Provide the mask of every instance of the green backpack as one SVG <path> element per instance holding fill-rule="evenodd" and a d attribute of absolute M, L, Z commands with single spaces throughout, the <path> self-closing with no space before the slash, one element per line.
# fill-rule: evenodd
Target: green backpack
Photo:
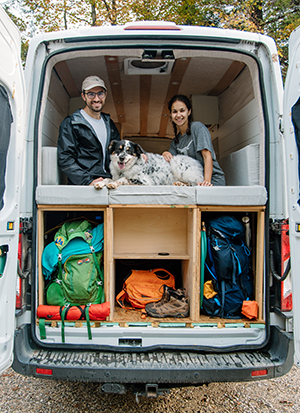
<path fill-rule="evenodd" d="M 65 222 L 55 235 L 54 242 L 58 250 L 56 279 L 48 285 L 46 292 L 46 300 L 48 305 L 61 306 L 79 305 L 100 304 L 105 301 L 103 283 L 104 279 L 103 274 L 103 269 L 101 261 L 103 252 L 99 251 L 96 252 L 92 244 L 93 240 L 92 226 L 87 220 L 79 220 L 81 221 Z M 87 249 L 88 243 L 88 253 L 83 251 Z"/>

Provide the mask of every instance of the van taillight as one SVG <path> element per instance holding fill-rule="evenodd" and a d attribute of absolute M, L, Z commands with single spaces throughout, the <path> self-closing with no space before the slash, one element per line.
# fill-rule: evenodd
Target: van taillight
<path fill-rule="evenodd" d="M 289 226 L 288 219 L 282 223 L 281 230 L 281 277 L 282 277 L 290 264 L 290 254 L 289 231 Z M 292 288 L 291 273 L 289 272 L 288 276 L 281 283 L 281 311 L 292 311 Z"/>
<path fill-rule="evenodd" d="M 36 368 L 36 373 L 42 375 L 51 375 L 53 374 L 53 370 L 51 369 L 40 368 Z"/>
<path fill-rule="evenodd" d="M 23 281 L 19 276 L 17 280 L 16 291 L 16 309 L 18 310 L 22 309 L 22 289 Z M 21 271 L 22 269 L 22 242 L 23 234 L 21 230 L 22 226 L 21 222 L 20 225 L 19 241 L 18 246 L 18 264 Z"/>
<path fill-rule="evenodd" d="M 254 377 L 263 376 L 267 375 L 268 372 L 267 369 L 262 369 L 260 370 L 254 370 L 251 372 L 251 376 Z"/>

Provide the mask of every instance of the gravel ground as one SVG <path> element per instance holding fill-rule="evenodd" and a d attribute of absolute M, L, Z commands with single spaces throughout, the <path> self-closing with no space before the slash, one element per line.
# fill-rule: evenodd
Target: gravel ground
<path fill-rule="evenodd" d="M 99 385 L 92 383 L 75 383 L 59 381 L 51 381 L 21 376 L 10 369 L 3 373 L 0 380 L 0 412 L 56 413 L 83 413 L 87 412 L 108 413 L 129 413 L 190 412 L 196 413 L 209 412 L 217 413 L 254 412 L 266 413 L 281 412 L 300 412 L 300 369 L 294 367 L 287 375 L 276 379 L 245 383 L 212 383 L 207 386 L 181 388 L 172 390 L 169 394 L 155 398 L 140 397 L 137 404 L 135 395 L 130 392 L 125 395 L 108 395 L 98 393 Z"/>

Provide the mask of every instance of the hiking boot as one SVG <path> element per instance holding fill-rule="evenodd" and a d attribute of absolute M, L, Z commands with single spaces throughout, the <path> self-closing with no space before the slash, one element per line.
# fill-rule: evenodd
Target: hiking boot
<path fill-rule="evenodd" d="M 185 289 L 181 289 L 175 290 L 168 286 L 164 285 L 164 292 L 161 300 L 157 302 L 148 303 L 145 308 L 146 311 L 149 316 L 161 318 L 170 317 L 174 317 L 178 318 L 187 317 L 189 314 L 189 306 L 188 299 L 186 296 Z"/>

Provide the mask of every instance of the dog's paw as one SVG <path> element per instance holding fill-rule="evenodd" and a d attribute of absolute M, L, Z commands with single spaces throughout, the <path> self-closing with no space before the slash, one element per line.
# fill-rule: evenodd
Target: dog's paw
<path fill-rule="evenodd" d="M 108 181 L 107 180 L 104 180 L 100 181 L 94 184 L 94 188 L 98 190 L 102 189 L 106 186 L 108 185 Z"/>
<path fill-rule="evenodd" d="M 188 185 L 184 183 L 179 181 L 177 181 L 172 184 L 175 186 L 186 186 Z"/>
<path fill-rule="evenodd" d="M 105 185 L 106 184 L 102 181 L 98 182 L 94 184 L 94 188 L 98 190 L 103 189 L 103 188 Z"/>
<path fill-rule="evenodd" d="M 107 184 L 107 188 L 111 189 L 115 189 L 119 187 L 121 185 L 116 181 L 112 182 L 111 182 Z"/>

